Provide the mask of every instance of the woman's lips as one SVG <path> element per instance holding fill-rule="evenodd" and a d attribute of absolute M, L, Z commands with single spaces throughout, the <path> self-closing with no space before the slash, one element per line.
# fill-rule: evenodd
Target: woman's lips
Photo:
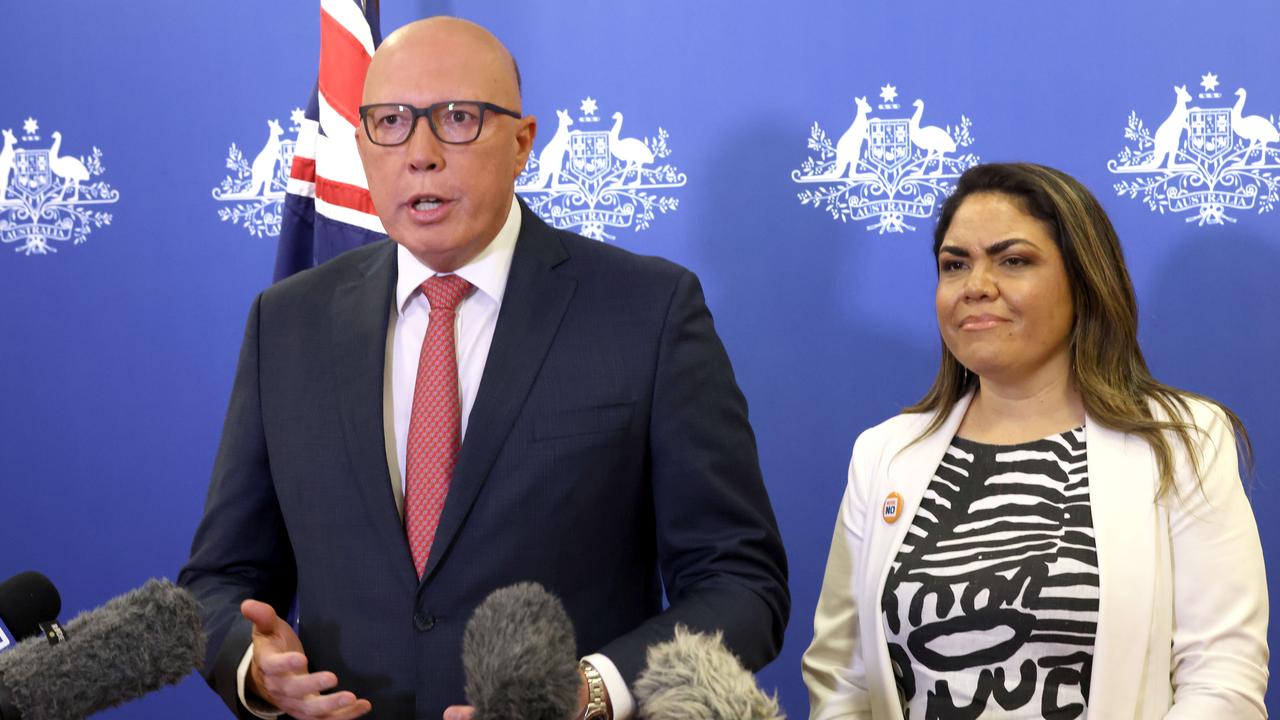
<path fill-rule="evenodd" d="M 973 330 L 973 331 L 990 329 L 1008 321 L 1007 319 L 998 316 L 985 314 L 981 315 L 968 316 L 961 321 L 960 326 L 960 330 Z"/>

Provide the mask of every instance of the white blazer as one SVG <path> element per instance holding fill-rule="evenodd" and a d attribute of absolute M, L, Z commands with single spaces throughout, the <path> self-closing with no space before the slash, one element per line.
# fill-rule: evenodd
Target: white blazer
<path fill-rule="evenodd" d="M 1257 527 L 1239 477 L 1235 444 L 1230 425 L 1217 407 L 1189 398 L 1196 427 L 1201 471 L 1199 487 L 1180 441 L 1174 438 L 1177 495 L 1154 501 L 1159 479 L 1155 455 L 1143 438 L 1111 430 L 1085 418 L 1090 497 L 1099 569 L 1100 599 L 1087 714 L 1089 718 L 1229 720 L 1267 717 L 1263 699 L 1268 677 L 1266 577 Z M 811 720 L 858 719 L 899 720 L 903 718 L 887 648 L 881 599 L 888 572 L 930 481 L 968 408 L 971 396 L 959 402 L 939 430 L 911 445 L 932 418 L 924 414 L 899 415 L 861 434 L 854 445 L 846 492 L 841 504 L 814 623 L 814 639 L 802 661 L 811 701 Z M 903 505 L 894 523 L 886 521 L 885 500 L 896 491 Z"/>

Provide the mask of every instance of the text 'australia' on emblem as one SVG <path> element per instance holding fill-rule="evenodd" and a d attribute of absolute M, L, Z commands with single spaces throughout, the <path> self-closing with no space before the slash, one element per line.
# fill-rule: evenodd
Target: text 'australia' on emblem
<path fill-rule="evenodd" d="M 1111 173 L 1135 176 L 1113 185 L 1118 195 L 1141 199 L 1152 211 L 1189 214 L 1185 222 L 1196 222 L 1199 226 L 1237 221 L 1230 212 L 1256 209 L 1258 213 L 1270 212 L 1280 200 L 1280 149 L 1276 115 L 1245 114 L 1247 91 L 1242 87 L 1234 90 L 1235 102 L 1223 97 L 1216 74 L 1208 73 L 1202 76 L 1196 106 L 1185 85 L 1174 86 L 1174 106 L 1153 134 L 1134 110 L 1130 112 L 1124 136 L 1131 143 L 1106 165 Z"/>
<path fill-rule="evenodd" d="M 297 138 L 304 115 L 302 109 L 296 108 L 291 113 L 291 138 L 284 137 L 285 132 L 278 121 L 273 119 L 266 121 L 267 135 L 265 143 L 250 162 L 238 146 L 232 142 L 225 162 L 226 168 L 231 171 L 212 192 L 213 198 L 224 204 L 217 209 L 220 220 L 238 224 L 255 237 L 274 237 L 280 234 L 283 206 Z"/>
<path fill-rule="evenodd" d="M 0 129 L 3 145 L 0 151 L 0 244 L 15 245 L 14 251 L 27 255 L 57 252 L 57 243 L 71 242 L 74 246 L 85 242 L 92 230 L 111 224 L 111 213 L 95 210 L 93 206 L 118 202 L 119 194 L 104 181 L 89 182 L 105 172 L 100 148 L 93 147 L 91 156 L 62 155 L 62 134 L 58 131 L 51 132 L 52 144 L 48 146 L 28 146 L 40 142 L 39 123 L 29 116 L 23 123 L 22 148 L 13 129 Z"/>
<path fill-rule="evenodd" d="M 541 150 L 532 154 L 515 188 L 532 210 L 557 228 L 575 230 L 585 236 L 600 240 L 617 239 L 606 228 L 645 230 L 658 214 L 677 210 L 679 200 L 662 192 L 686 185 L 687 177 L 671 164 L 654 164 L 670 155 L 667 132 L 659 126 L 656 136 L 642 139 L 621 136 L 623 113 L 613 112 L 611 128 L 603 131 L 596 101 L 588 96 L 580 105 L 581 114 L 575 120 L 567 110 L 557 110 L 558 124 L 556 132 Z"/>
<path fill-rule="evenodd" d="M 872 221 L 866 229 L 894 233 L 916 229 L 905 219 L 931 217 L 938 203 L 954 190 L 954 182 L 965 169 L 979 163 L 976 154 L 958 152 L 973 144 L 970 119 L 962 114 L 955 125 L 921 125 L 925 104 L 920 98 L 913 101 L 914 112 L 909 118 L 898 114 L 897 89 L 889 83 L 880 88 L 880 101 L 874 110 L 864 97 L 854 98 L 855 117 L 835 143 L 815 121 L 808 140 L 809 157 L 790 175 L 795 183 L 816 186 L 797 193 L 801 203 L 826 210 L 833 218 L 842 221 Z"/>

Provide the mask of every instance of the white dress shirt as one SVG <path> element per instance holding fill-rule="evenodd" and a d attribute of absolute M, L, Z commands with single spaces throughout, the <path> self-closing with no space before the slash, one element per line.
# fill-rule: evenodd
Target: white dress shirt
<path fill-rule="evenodd" d="M 461 301 L 455 311 L 455 327 L 462 437 L 465 442 L 469 416 L 477 395 L 493 337 L 521 225 L 521 206 L 513 197 L 506 221 L 493 240 L 473 259 L 453 273 L 467 280 L 475 289 Z M 401 499 L 406 475 L 406 443 L 421 347 L 428 328 L 430 305 L 421 290 L 422 283 L 438 273 L 422 262 L 402 245 L 397 245 L 396 311 L 390 322 L 391 372 L 391 404 Z M 605 655 L 593 654 L 585 658 L 600 674 L 608 690 L 615 720 L 628 720 L 634 714 L 634 701 L 617 667 Z M 250 704 L 245 695 L 245 680 L 253 654 L 250 645 L 238 669 L 238 691 L 241 702 L 256 716 L 266 719 L 278 717 L 281 713 L 257 703 Z"/>
<path fill-rule="evenodd" d="M 476 398 L 486 363 L 508 277 L 521 222 L 519 204 L 513 201 L 507 220 L 492 242 L 468 263 L 454 272 L 476 288 L 464 297 L 455 310 L 455 328 L 461 419 L 461 437 L 465 440 L 470 412 Z M 437 273 L 400 244 L 397 248 L 396 316 L 389 332 L 393 333 L 391 375 L 395 443 L 402 493 L 406 474 L 406 447 L 419 359 L 429 322 L 430 305 L 420 288 L 423 283 Z"/>

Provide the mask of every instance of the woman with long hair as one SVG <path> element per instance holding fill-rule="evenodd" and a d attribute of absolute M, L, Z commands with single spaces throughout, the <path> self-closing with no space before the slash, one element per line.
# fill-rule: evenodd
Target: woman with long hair
<path fill-rule="evenodd" d="M 1148 369 L 1137 340 L 1137 304 L 1118 238 L 1101 205 L 1085 187 L 1061 171 L 1033 164 L 988 164 L 967 170 L 942 208 L 934 237 L 937 319 L 943 343 L 938 377 L 921 401 L 861 435 L 855 444 L 815 619 L 815 637 L 802 662 L 814 719 L 1094 718 L 1263 718 L 1267 676 L 1267 590 L 1258 531 L 1241 481 L 1237 447 L 1249 465 L 1252 450 L 1240 419 L 1220 402 L 1160 383 Z"/>

